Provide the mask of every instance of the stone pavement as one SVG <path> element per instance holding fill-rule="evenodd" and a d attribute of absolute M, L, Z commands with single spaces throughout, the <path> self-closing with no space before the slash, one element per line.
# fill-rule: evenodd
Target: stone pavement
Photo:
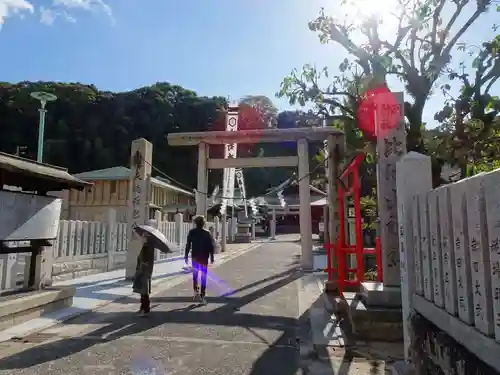
<path fill-rule="evenodd" d="M 148 318 L 137 317 L 138 299 L 135 295 L 123 297 L 96 310 L 79 316 L 32 335 L 0 343 L 0 375 L 14 373 L 20 375 L 75 375 L 91 373 L 95 375 L 128 374 L 195 375 L 353 375 L 384 374 L 385 364 L 375 355 L 353 352 L 323 339 L 329 337 L 327 326 L 331 319 L 318 311 L 324 299 L 314 274 L 303 274 L 297 270 L 300 259 L 300 247 L 298 243 L 278 240 L 260 246 L 212 267 L 209 280 L 208 305 L 203 307 L 193 303 L 191 282 L 188 275 L 183 276 L 168 288 L 153 287 L 152 312 Z"/>
<path fill-rule="evenodd" d="M 137 317 L 138 302 L 136 297 L 125 297 L 99 309 L 48 329 L 23 341 L 11 341 L 0 344 L 0 375 L 14 372 L 19 375 L 86 374 L 203 374 L 290 375 L 301 374 L 297 341 L 298 327 L 298 297 L 296 281 L 301 275 L 295 270 L 300 249 L 297 244 L 278 241 L 261 246 L 211 269 L 207 306 L 199 306 L 192 303 L 192 288 L 189 280 L 157 293 L 152 299 L 153 311 L 148 318 Z"/>
<path fill-rule="evenodd" d="M 26 335 L 49 327 L 58 323 L 106 305 L 118 299 L 132 295 L 131 282 L 125 280 L 125 269 L 118 269 L 113 271 L 96 274 L 54 283 L 54 286 L 73 285 L 77 290 L 71 307 L 45 314 L 40 317 L 9 328 L 0 332 L 0 342 L 9 340 L 13 337 Z M 186 274 L 182 269 L 184 264 L 183 255 L 173 254 L 173 256 L 155 263 L 152 283 L 154 288 L 167 288 L 184 280 Z M 250 244 L 228 244 L 226 252 L 216 255 L 217 263 L 220 264 L 258 246 L 268 239 L 264 239 Z"/>

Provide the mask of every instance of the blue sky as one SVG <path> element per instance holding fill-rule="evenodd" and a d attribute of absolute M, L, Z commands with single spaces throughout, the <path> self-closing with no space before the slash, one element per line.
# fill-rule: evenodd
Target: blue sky
<path fill-rule="evenodd" d="M 0 16 L 6 16 L 0 34 L 0 48 L 3 53 L 1 81 L 40 80 L 75 81 L 95 84 L 98 88 L 116 91 L 128 90 L 160 81 L 172 82 L 196 91 L 202 95 L 224 95 L 236 100 L 246 95 L 268 95 L 280 109 L 289 107 L 286 101 L 273 98 L 282 80 L 293 68 L 299 68 L 306 63 L 314 63 L 318 66 L 336 67 L 344 57 L 343 50 L 332 45 L 321 45 L 314 34 L 308 30 L 307 23 L 317 15 L 321 6 L 332 4 L 332 0 L 132 0 L 31 0 L 0 0 Z M 489 32 L 484 22 L 469 34 L 470 40 L 476 40 Z M 438 94 L 428 105 L 426 118 L 431 120 L 434 107 L 439 107 L 442 101 Z M 490 25 L 495 15 L 487 15 L 487 21 Z"/>

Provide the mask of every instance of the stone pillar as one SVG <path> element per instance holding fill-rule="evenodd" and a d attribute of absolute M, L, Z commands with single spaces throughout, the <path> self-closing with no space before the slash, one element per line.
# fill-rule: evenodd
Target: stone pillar
<path fill-rule="evenodd" d="M 303 269 L 313 269 L 312 240 L 311 205 L 310 195 L 309 158 L 307 139 L 302 139 L 297 142 L 298 156 L 298 172 L 299 186 L 300 208 L 300 231 L 302 251 L 301 262 Z"/>
<path fill-rule="evenodd" d="M 222 216 L 222 221 L 221 226 L 222 224 L 221 231 L 221 241 L 220 246 L 221 248 L 221 252 L 225 252 L 226 251 L 227 239 L 227 216 L 228 215 L 224 214 Z"/>
<path fill-rule="evenodd" d="M 116 254 L 117 242 L 117 238 L 116 213 L 116 209 L 109 208 L 106 213 L 106 237 L 105 239 L 107 255 L 108 255 L 107 264 L 107 270 L 109 271 L 114 269 L 114 258 Z"/>
<path fill-rule="evenodd" d="M 159 230 L 161 233 L 162 214 L 162 212 L 158 210 L 155 211 L 154 220 L 152 220 L 153 224 L 152 226 Z M 161 253 L 159 249 L 155 249 L 155 261 L 157 261 L 161 259 Z"/>
<path fill-rule="evenodd" d="M 215 241 L 219 241 L 220 231 L 220 220 L 218 216 L 214 217 L 214 239 Z"/>
<path fill-rule="evenodd" d="M 328 141 L 327 168 L 327 172 L 328 186 L 327 190 L 328 196 L 328 246 L 327 251 L 330 252 L 330 265 L 333 269 L 337 267 L 337 260 L 334 247 L 337 241 L 337 237 L 339 229 L 338 213 L 337 176 L 339 175 L 340 151 L 338 143 L 334 136 L 329 136 Z M 328 292 L 333 292 L 337 290 L 337 279 L 326 281 L 325 290 Z"/>
<path fill-rule="evenodd" d="M 26 289 L 28 287 L 31 263 L 33 261 L 35 262 L 34 283 L 32 286 L 35 290 L 43 289 L 44 287 L 52 285 L 52 276 L 53 256 L 52 247 L 45 247 L 40 244 L 45 241 L 31 241 L 31 245 L 33 249 L 38 249 L 38 254 L 34 255 L 26 256 L 25 259 L 24 280 L 23 285 Z"/>
<path fill-rule="evenodd" d="M 380 236 L 382 252 L 383 280 L 384 286 L 399 286 L 400 282 L 398 224 L 397 209 L 396 182 L 396 164 L 406 152 L 406 139 L 404 125 L 404 121 L 400 121 L 399 125 L 391 129 L 386 129 L 377 136 L 377 189 L 378 209 L 380 221 Z M 378 128 L 383 128 L 384 121 L 390 114 L 384 113 L 388 110 L 382 105 L 377 105 L 375 120 Z M 402 93 L 395 93 L 394 95 L 398 102 L 400 111 L 399 115 L 402 120 L 404 117 L 404 102 Z"/>
<path fill-rule="evenodd" d="M 178 246 L 180 246 L 181 245 L 183 241 L 182 236 L 182 229 L 183 219 L 183 215 L 182 213 L 179 213 L 175 214 L 175 241 Z"/>
<path fill-rule="evenodd" d="M 414 239 L 411 208 L 412 206 L 412 198 L 416 195 L 432 190 L 431 157 L 420 154 L 411 151 L 397 162 L 396 174 L 399 232 L 399 239 L 400 279 L 403 316 L 405 359 L 409 361 L 410 336 L 410 320 L 412 313 L 412 297 L 415 291 L 415 268 L 411 265 L 415 265 L 414 255 L 417 254 L 415 249 L 418 245 L 414 243 Z"/>
<path fill-rule="evenodd" d="M 228 218 L 227 225 L 227 241 L 230 242 L 232 241 L 232 218 Z"/>
<path fill-rule="evenodd" d="M 238 221 L 237 217 L 233 217 L 231 222 L 232 224 L 232 242 L 235 242 L 235 240 L 237 232 L 238 225 Z"/>
<path fill-rule="evenodd" d="M 255 221 L 252 221 L 251 226 L 251 239 L 254 240 L 256 239 L 256 225 Z"/>
<path fill-rule="evenodd" d="M 329 206 L 328 204 L 323 207 L 323 218 L 324 230 L 323 243 L 326 244 L 330 243 L 329 230 L 329 219 L 328 221 L 329 213 Z"/>
<path fill-rule="evenodd" d="M 276 238 L 276 211 L 273 207 L 272 212 L 272 218 L 269 224 L 270 234 L 271 240 L 275 240 Z"/>
<path fill-rule="evenodd" d="M 207 213 L 207 207 L 208 185 L 208 176 L 207 161 L 209 156 L 208 153 L 209 149 L 208 144 L 204 143 L 200 143 L 198 147 L 199 147 L 198 156 L 198 170 L 197 181 L 196 204 L 196 215 L 203 215 L 206 219 Z"/>
<path fill-rule="evenodd" d="M 137 258 L 142 246 L 140 239 L 133 229 L 136 225 L 147 224 L 149 215 L 149 189 L 147 182 L 151 174 L 152 154 L 153 148 L 151 143 L 143 138 L 133 140 L 131 147 L 131 158 L 130 162 L 131 170 L 129 181 L 129 189 L 128 214 L 127 218 L 128 226 L 128 245 L 125 266 L 126 270 L 125 279 L 132 279 L 135 273 Z"/>
<path fill-rule="evenodd" d="M 10 289 L 16 287 L 17 275 L 18 268 L 17 261 L 19 255 L 15 253 L 11 254 L 0 254 L 0 267 L 2 267 L 0 274 L 1 278 L 0 279 L 0 289 Z M 25 259 L 30 259 L 27 255 Z"/>

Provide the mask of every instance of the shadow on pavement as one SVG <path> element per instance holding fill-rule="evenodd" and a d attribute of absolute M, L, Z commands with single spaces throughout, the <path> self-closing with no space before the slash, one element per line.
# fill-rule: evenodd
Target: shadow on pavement
<path fill-rule="evenodd" d="M 295 375 L 298 368 L 298 361 L 289 360 L 285 364 L 281 358 L 289 357 L 292 350 L 296 352 L 295 337 L 297 322 L 297 318 L 268 315 L 260 315 L 249 313 L 235 312 L 244 306 L 258 299 L 283 287 L 299 278 L 300 274 L 291 269 L 287 271 L 245 286 L 240 291 L 270 280 L 275 281 L 259 289 L 240 297 L 213 297 L 212 300 L 225 303 L 211 311 L 196 311 L 191 305 L 184 308 L 166 311 L 153 311 L 147 319 L 141 319 L 133 312 L 102 313 L 98 311 L 91 313 L 95 316 L 101 314 L 103 319 L 99 319 L 99 323 L 110 323 L 105 326 L 76 338 L 66 338 L 56 341 L 44 343 L 7 357 L 0 359 L 0 370 L 11 370 L 27 368 L 44 363 L 61 359 L 86 350 L 94 345 L 106 342 L 110 342 L 129 335 L 135 335 L 162 325 L 166 322 L 179 324 L 212 325 L 241 327 L 254 334 L 262 342 L 267 344 L 268 348 L 259 359 L 255 361 L 251 375 L 269 373 L 269 369 L 279 365 L 281 369 L 279 374 L 286 375 Z M 273 343 L 269 343 L 253 331 L 253 328 L 283 330 L 281 337 Z M 174 301 L 185 302 L 185 297 L 155 297 L 152 303 Z M 78 324 L 73 319 L 62 324 Z M 79 319 L 80 324 L 86 324 L 85 320 Z"/>
<path fill-rule="evenodd" d="M 91 313 L 94 319 L 105 326 L 75 338 L 60 338 L 56 341 L 43 343 L 12 355 L 0 359 L 0 370 L 9 370 L 24 369 L 60 359 L 85 351 L 95 345 L 111 342 L 127 336 L 137 335 L 168 323 L 202 326 L 207 325 L 234 327 L 240 327 L 250 333 L 267 347 L 255 361 L 247 374 L 252 375 L 272 374 L 279 375 L 296 375 L 302 373 L 309 373 L 306 367 L 319 360 L 318 356 L 326 358 L 322 360 L 323 375 L 347 375 L 354 356 L 348 351 L 337 367 L 338 372 L 334 372 L 325 346 L 314 347 L 316 353 L 313 359 L 305 358 L 300 347 L 311 340 L 309 320 L 310 316 L 309 308 L 299 317 L 290 317 L 275 315 L 261 315 L 239 311 L 245 306 L 288 285 L 302 276 L 293 266 L 285 271 L 248 284 L 228 294 L 217 297 L 207 297 L 208 302 L 223 304 L 210 311 L 198 310 L 190 297 L 179 296 L 153 297 L 152 304 L 173 302 L 187 304 L 183 307 L 166 311 L 153 311 L 147 319 L 140 319 L 135 312 L 115 312 L 107 313 L 96 311 Z M 282 334 L 271 342 L 258 333 L 259 329 L 279 330 Z M 62 323 L 65 324 L 89 324 L 89 320 L 79 318 Z M 268 284 L 243 296 L 234 295 L 265 283 Z M 377 374 L 376 368 L 371 374 Z"/>

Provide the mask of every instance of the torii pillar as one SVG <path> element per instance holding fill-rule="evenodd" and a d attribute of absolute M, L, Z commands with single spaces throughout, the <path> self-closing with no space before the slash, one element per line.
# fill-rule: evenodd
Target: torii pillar
<path fill-rule="evenodd" d="M 331 127 L 321 128 L 263 129 L 256 129 L 236 131 L 218 131 L 183 133 L 170 133 L 167 138 L 170 146 L 197 146 L 199 151 L 198 168 L 198 175 L 197 214 L 206 214 L 207 182 L 207 169 L 244 168 L 257 168 L 298 167 L 299 171 L 300 219 L 301 228 L 302 266 L 304 270 L 312 270 L 313 266 L 312 245 L 312 231 L 310 199 L 309 157 L 308 146 L 309 141 L 322 141 L 327 138 L 332 140 L 332 145 L 338 146 L 329 161 L 332 166 L 332 173 L 338 169 L 339 157 L 344 153 L 345 135 L 341 130 Z M 233 144 L 281 143 L 282 142 L 297 142 L 298 155 L 294 156 L 238 158 L 229 158 L 225 159 L 209 158 L 208 151 L 208 144 L 218 145 Z M 336 226 L 329 231 L 335 239 Z M 329 183 L 335 184 L 336 175 Z M 337 190 L 331 189 L 334 195 Z"/>
<path fill-rule="evenodd" d="M 201 215 L 207 218 L 207 210 L 208 188 L 208 166 L 207 164 L 209 156 L 209 144 L 202 142 L 198 144 L 198 165 L 197 180 L 196 203 L 196 215 Z"/>
<path fill-rule="evenodd" d="M 301 264 L 303 269 L 308 270 L 312 270 L 313 266 L 312 241 L 311 205 L 310 192 L 310 183 L 309 160 L 308 143 L 306 139 L 301 139 L 297 142 L 298 158 L 298 170 L 299 190 L 300 206 L 299 210 L 300 224 L 300 234 L 302 251 Z"/>
<path fill-rule="evenodd" d="M 328 197 L 327 201 L 328 203 L 328 243 L 326 249 L 330 254 L 329 258 L 330 262 L 329 266 L 332 268 L 337 268 L 338 260 L 335 253 L 335 245 L 339 231 L 338 199 L 337 194 L 337 188 L 336 184 L 339 173 L 339 167 L 342 155 L 345 149 L 345 140 L 340 144 L 337 138 L 331 135 L 327 139 L 327 169 L 328 189 L 327 187 Z M 326 281 L 325 288 L 325 292 L 334 292 L 338 290 L 338 280 L 336 279 Z M 327 240 L 325 235 L 325 241 Z"/>

